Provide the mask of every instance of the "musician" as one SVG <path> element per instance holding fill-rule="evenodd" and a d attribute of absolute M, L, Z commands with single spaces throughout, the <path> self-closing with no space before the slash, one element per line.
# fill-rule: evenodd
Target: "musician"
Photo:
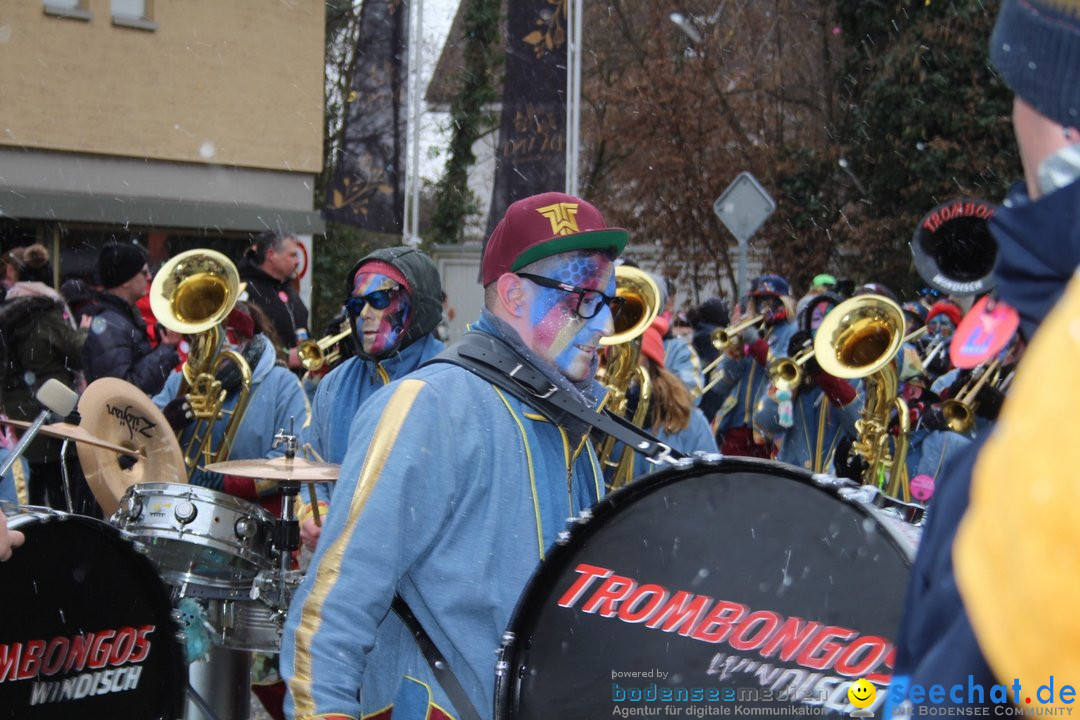
<path fill-rule="evenodd" d="M 786 357 L 790 340 L 796 329 L 793 316 L 793 301 L 790 297 L 790 285 L 786 279 L 777 274 L 767 274 L 754 279 L 751 285 L 746 315 L 751 318 L 758 315 L 763 315 L 761 331 L 751 328 L 727 349 L 715 372 L 719 374 L 719 380 L 710 392 L 723 399 L 714 421 L 717 428 L 717 441 L 723 454 L 768 457 L 770 450 L 764 438 L 753 436 L 752 421 L 757 402 L 767 386 L 765 369 L 770 359 L 777 357 Z M 735 317 L 732 322 L 738 323 L 741 318 Z"/>
<path fill-rule="evenodd" d="M 7 519 L 2 510 L 0 510 L 0 562 L 10 559 L 13 549 L 22 545 L 25 541 L 25 536 L 21 531 L 11 530 L 8 528 Z"/>
<path fill-rule="evenodd" d="M 256 325 L 257 309 L 244 303 L 237 303 L 225 320 L 226 348 L 238 352 L 250 368 L 251 380 L 247 409 L 237 427 L 229 459 L 271 458 L 284 455 L 285 447 L 272 448 L 273 438 L 279 430 L 299 429 L 308 420 L 309 406 L 298 378 L 278 361 L 274 343 L 268 333 L 274 332 L 268 319 L 263 318 L 261 327 Z M 279 511 L 279 492 L 277 483 L 227 476 L 203 471 L 201 459 L 189 482 L 251 500 L 262 499 L 273 514 Z M 180 431 L 180 444 L 183 449 L 190 439 L 192 417 L 179 415 L 176 411 L 185 400 L 179 394 L 183 373 L 178 370 L 171 374 L 161 392 L 153 397 L 153 402 L 164 411 L 174 428 Z M 223 409 L 226 414 L 214 424 L 210 439 L 211 448 L 219 448 L 229 424 L 230 414 L 237 406 L 244 383 L 241 371 L 229 360 L 216 374 L 227 394 Z"/>
<path fill-rule="evenodd" d="M 603 481 L 585 423 L 553 424 L 514 394 L 453 363 L 435 361 L 375 392 L 356 416 L 335 494 L 350 501 L 332 503 L 312 565 L 290 607 L 282 648 L 282 671 L 290 687 L 290 711 L 293 718 L 352 718 L 392 712 L 394 720 L 461 715 L 408 633 L 390 636 L 381 624 L 397 591 L 444 656 L 472 705 L 486 718 L 492 714 L 495 650 L 525 583 L 564 527 L 566 518 L 592 505 L 602 493 Z M 626 230 L 607 227 L 598 211 L 586 201 L 560 193 L 547 193 L 513 202 L 487 242 L 481 263 L 486 306 L 471 332 L 481 332 L 480 343 L 513 357 L 515 377 L 542 377 L 555 392 L 597 406 L 599 385 L 594 381 L 600 340 L 614 333 L 612 309 L 622 306 L 615 292 L 614 260 L 627 241 Z M 373 646 L 399 658 L 391 666 L 371 663 Z"/>
<path fill-rule="evenodd" d="M 320 461 L 340 464 L 344 459 L 350 438 L 349 429 L 358 409 L 376 390 L 414 370 L 443 350 L 444 346 L 434 333 L 442 317 L 442 289 L 437 267 L 427 255 L 415 248 L 395 247 L 376 250 L 354 264 L 345 281 L 345 302 L 355 355 L 336 367 L 320 381 L 314 396 L 310 422 L 302 431 L 302 442 Z M 304 542 L 313 549 L 320 531 L 307 504 L 302 504 L 300 513 Z M 323 513 L 333 487 L 319 486 Z"/>
<path fill-rule="evenodd" d="M 996 297 L 1019 312 L 1021 333 L 1033 340 L 1031 352 L 1019 365 L 1018 378 L 1033 370 L 1026 387 L 1057 407 L 1057 415 L 1038 416 L 1038 408 L 1019 400 L 1013 415 L 1012 398 L 1004 406 L 1005 421 L 991 433 L 984 432 L 944 470 L 913 566 L 900 630 L 889 704 L 904 703 L 910 685 L 990 685 L 1018 678 L 1033 690 L 1032 662 L 1053 662 L 1062 658 L 1051 654 L 1035 659 L 1030 651 L 1034 646 L 1040 656 L 1061 634 L 1044 623 L 1068 616 L 1065 632 L 1072 632 L 1073 607 L 1063 614 L 1046 606 L 1062 597 L 1045 583 L 1059 572 L 1068 584 L 1076 582 L 1066 568 L 1057 566 L 1054 553 L 1070 541 L 1054 532 L 1075 525 L 1075 503 L 1055 491 L 1073 484 L 1073 450 L 1045 443 L 1046 428 L 1040 417 L 1059 417 L 1063 401 L 1073 407 L 1075 371 L 1069 328 L 1075 317 L 1072 309 L 1050 327 L 1038 327 L 1061 297 L 1080 263 L 1080 79 L 1075 58 L 1080 54 L 1080 4 L 1074 0 L 1004 0 L 990 43 L 991 61 L 1014 94 L 1013 123 L 1024 171 L 1024 182 L 1017 185 L 987 224 L 999 246 L 994 271 Z M 1013 590 L 1020 567 L 1034 578 L 1022 604 Z M 1039 682 L 1068 671 L 1068 665 L 1042 665 Z M 971 497 L 973 521 L 956 533 Z M 1051 576 L 1040 572 L 1036 559 L 1056 563 Z M 1057 461 L 1031 466 L 1047 452 Z M 1013 554 L 1012 545 L 1024 540 L 1024 551 Z M 958 705 L 947 693 L 942 706 Z M 1009 700 L 1023 706 L 1024 697 L 1013 698 Z M 885 707 L 883 716 L 893 716 L 892 708 Z M 1010 602 L 1006 613 L 997 602 Z M 1061 649 L 1074 652 L 1067 641 Z"/>
<path fill-rule="evenodd" d="M 863 407 L 857 384 L 830 375 L 823 370 L 811 355 L 802 365 L 799 382 L 794 388 L 779 387 L 774 379 L 770 379 L 767 390 L 758 402 L 754 416 L 754 429 L 778 447 L 776 460 L 819 472 L 832 473 L 837 448 L 843 438 L 856 439 L 855 423 Z M 812 350 L 817 329 L 829 311 L 841 302 L 839 296 L 823 290 L 808 301 L 798 319 L 799 330 L 790 339 L 787 355 L 790 359 Z"/>

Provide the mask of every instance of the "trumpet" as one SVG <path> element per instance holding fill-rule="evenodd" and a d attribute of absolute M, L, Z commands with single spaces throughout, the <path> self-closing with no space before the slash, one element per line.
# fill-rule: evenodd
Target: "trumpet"
<path fill-rule="evenodd" d="M 977 378 L 970 379 L 961 389 L 954 398 L 944 401 L 941 406 L 941 412 L 950 430 L 959 433 L 966 433 L 973 427 L 975 419 L 974 411 L 977 404 L 977 396 L 988 380 L 995 386 L 1000 380 L 1000 359 L 995 359 L 980 372 Z"/>
<path fill-rule="evenodd" d="M 336 334 L 327 336 L 317 340 L 305 340 L 299 344 L 297 350 L 300 361 L 304 368 L 309 371 L 316 371 L 327 365 L 334 366 L 341 359 L 340 343 L 351 334 L 351 329 L 347 327 Z"/>
<path fill-rule="evenodd" d="M 766 369 L 771 382 L 778 390 L 792 390 L 801 384 L 803 372 L 803 366 L 814 354 L 814 348 L 810 347 L 803 350 L 793 357 L 784 357 L 772 359 Z"/>
<path fill-rule="evenodd" d="M 711 341 L 713 345 L 720 353 L 718 357 L 704 367 L 701 372 L 703 376 L 707 376 L 719 363 L 724 353 L 737 339 L 742 332 L 752 327 L 759 327 L 766 319 L 766 314 L 759 314 L 733 326 L 714 329 L 711 334 Z M 711 388 L 711 384 L 701 391 L 706 391 Z"/>

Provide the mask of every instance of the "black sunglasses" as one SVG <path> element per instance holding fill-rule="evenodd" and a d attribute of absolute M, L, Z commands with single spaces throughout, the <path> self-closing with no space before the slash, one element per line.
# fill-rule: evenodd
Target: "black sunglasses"
<path fill-rule="evenodd" d="M 625 304 L 625 298 L 609 296 L 598 290 L 583 288 L 544 277 L 525 273 L 515 273 L 520 277 L 524 278 L 540 286 L 559 290 L 577 295 L 578 300 L 575 312 L 581 319 L 590 319 L 595 317 L 606 304 L 610 308 L 613 319 L 617 317 Z"/>
<path fill-rule="evenodd" d="M 400 290 L 400 286 L 395 286 L 391 288 L 378 290 L 363 296 L 351 296 L 346 300 L 345 305 L 348 312 L 353 315 L 359 315 L 365 306 L 370 304 L 373 309 L 380 310 L 385 309 L 390 303 L 396 293 Z"/>

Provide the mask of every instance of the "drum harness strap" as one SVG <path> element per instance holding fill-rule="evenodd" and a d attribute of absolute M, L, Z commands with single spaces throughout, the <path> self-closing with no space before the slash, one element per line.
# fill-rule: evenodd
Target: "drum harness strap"
<path fill-rule="evenodd" d="M 535 409 L 553 423 L 564 427 L 568 418 L 575 418 L 604 433 L 611 435 L 655 463 L 675 463 L 687 457 L 621 417 L 607 412 L 599 413 L 579 398 L 560 390 L 505 343 L 492 335 L 470 330 L 461 340 L 427 363 L 445 362 L 460 366 L 507 392 Z M 396 594 L 392 607 L 410 630 L 439 683 L 458 712 L 461 720 L 479 720 L 479 716 L 447 661 L 401 596 Z"/>

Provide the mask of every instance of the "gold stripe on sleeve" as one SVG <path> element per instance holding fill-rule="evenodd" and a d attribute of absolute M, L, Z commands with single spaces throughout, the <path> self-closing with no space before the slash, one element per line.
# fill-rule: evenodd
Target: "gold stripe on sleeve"
<path fill-rule="evenodd" d="M 350 505 L 346 522 L 342 532 L 327 549 L 318 567 L 308 570 L 316 573 L 316 581 L 300 610 L 301 616 L 296 635 L 294 661 L 294 676 L 290 682 L 296 716 L 304 717 L 315 714 L 315 705 L 312 693 L 312 641 L 320 627 L 323 604 L 339 578 L 344 553 L 356 528 L 357 522 L 382 472 L 412 406 L 425 383 L 419 380 L 403 380 L 385 406 L 367 451 Z"/>

